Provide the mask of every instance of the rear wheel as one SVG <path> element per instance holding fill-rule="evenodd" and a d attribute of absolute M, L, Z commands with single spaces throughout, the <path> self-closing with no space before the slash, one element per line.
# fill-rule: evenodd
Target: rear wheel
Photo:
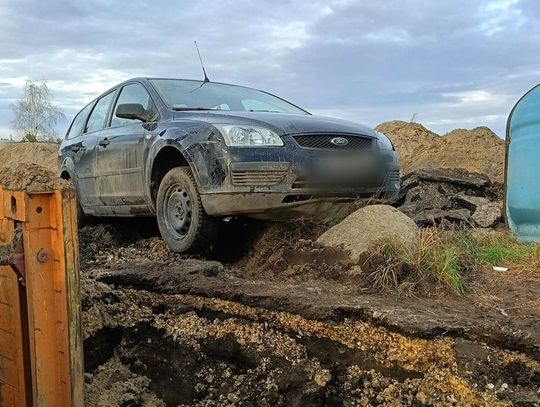
<path fill-rule="evenodd" d="M 161 235 L 171 250 L 178 253 L 201 251 L 209 247 L 215 240 L 217 233 L 217 219 L 207 215 L 202 205 L 196 183 L 190 169 L 186 167 L 176 167 L 169 171 L 162 180 L 157 194 L 156 207 L 157 220 Z"/>

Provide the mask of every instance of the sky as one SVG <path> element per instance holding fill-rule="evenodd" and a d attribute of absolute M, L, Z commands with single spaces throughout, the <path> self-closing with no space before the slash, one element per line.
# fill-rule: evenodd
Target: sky
<path fill-rule="evenodd" d="M 0 0 L 0 138 L 15 132 L 10 128 L 13 116 L 10 106 L 20 98 L 25 80 L 46 80 L 55 100 L 64 110 L 67 119 L 58 125 L 58 134 L 62 136 L 77 111 L 96 96 L 123 80 L 138 76 L 170 77 L 203 79 L 193 40 L 197 40 L 210 80 L 255 87 L 278 95 L 316 114 L 337 117 L 373 126 L 388 120 L 415 120 L 441 135 L 455 128 L 489 127 L 504 138 L 506 119 L 514 103 L 528 90 L 540 82 L 540 2 L 536 0 L 345 0 L 309 1 L 263 0 L 133 1 L 92 0 L 78 1 Z"/>

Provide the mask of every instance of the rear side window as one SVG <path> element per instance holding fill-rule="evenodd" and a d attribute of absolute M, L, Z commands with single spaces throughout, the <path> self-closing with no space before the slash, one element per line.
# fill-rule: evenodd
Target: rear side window
<path fill-rule="evenodd" d="M 71 139 L 77 137 L 81 135 L 84 129 L 87 117 L 92 108 L 93 104 L 90 104 L 84 108 L 77 114 L 72 123 L 67 134 L 67 139 Z"/>
<path fill-rule="evenodd" d="M 124 104 L 141 104 L 147 113 L 148 112 L 147 118 L 151 121 L 156 119 L 157 111 L 151 98 L 146 89 L 141 84 L 133 83 L 123 87 L 117 101 L 111 123 L 112 127 L 127 125 L 135 123 L 141 123 L 140 120 L 120 118 L 116 116 L 116 110 L 119 105 Z"/>
<path fill-rule="evenodd" d="M 114 91 L 100 98 L 94 108 L 89 118 L 86 126 L 85 133 L 89 133 L 103 129 L 105 127 L 105 123 L 110 106 L 114 97 L 115 92 Z"/>

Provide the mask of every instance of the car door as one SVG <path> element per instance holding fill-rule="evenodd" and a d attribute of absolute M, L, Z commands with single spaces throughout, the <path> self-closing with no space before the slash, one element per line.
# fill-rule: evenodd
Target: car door
<path fill-rule="evenodd" d="M 144 170 L 144 162 L 146 143 L 145 137 L 152 124 L 136 119 L 121 118 L 116 115 L 118 106 L 124 104 L 141 104 L 150 121 L 157 121 L 157 110 L 151 97 L 144 86 L 136 81 L 125 85 L 121 88 L 112 113 L 109 127 L 100 134 L 100 145 L 97 152 L 98 170 L 98 190 L 103 201 L 107 206 L 145 205 Z"/>
<path fill-rule="evenodd" d="M 97 184 L 97 149 L 100 138 L 100 133 L 104 127 L 116 92 L 112 91 L 97 100 L 93 106 L 90 114 L 85 124 L 80 144 L 75 144 L 72 148 L 76 155 L 74 161 L 77 177 L 78 189 L 80 194 L 81 204 L 84 209 L 88 209 L 86 213 L 94 213 L 93 207 L 104 205 L 103 204 Z"/>
<path fill-rule="evenodd" d="M 69 170 L 77 191 L 79 201 L 82 207 L 87 209 L 100 203 L 97 191 L 95 160 L 95 146 L 97 142 L 97 136 L 92 134 L 87 134 L 84 132 L 88 117 L 93 108 L 96 103 L 91 103 L 81 110 L 74 119 L 67 134 L 66 139 L 62 146 L 62 157 L 67 159 Z"/>

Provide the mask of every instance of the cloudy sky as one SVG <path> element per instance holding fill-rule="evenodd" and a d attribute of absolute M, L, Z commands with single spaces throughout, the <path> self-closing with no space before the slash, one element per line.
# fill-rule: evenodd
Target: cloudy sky
<path fill-rule="evenodd" d="M 116 83 L 134 76 L 162 76 L 201 79 L 201 72 L 192 40 L 197 39 L 210 79 L 260 88 L 279 95 L 315 113 L 343 118 L 372 125 L 391 119 L 410 120 L 413 116 L 429 128 L 441 134 L 453 129 L 487 125 L 503 138 L 506 118 L 513 104 L 522 94 L 540 81 L 540 2 L 536 0 L 351 0 L 309 1 L 263 0 L 125 1 L 0 0 L 0 137 L 9 136 L 12 118 L 10 107 L 20 96 L 26 79 L 45 80 L 53 91 L 55 102 L 63 107 L 67 117 L 57 130 L 62 134 L 77 111 L 87 102 Z"/>

